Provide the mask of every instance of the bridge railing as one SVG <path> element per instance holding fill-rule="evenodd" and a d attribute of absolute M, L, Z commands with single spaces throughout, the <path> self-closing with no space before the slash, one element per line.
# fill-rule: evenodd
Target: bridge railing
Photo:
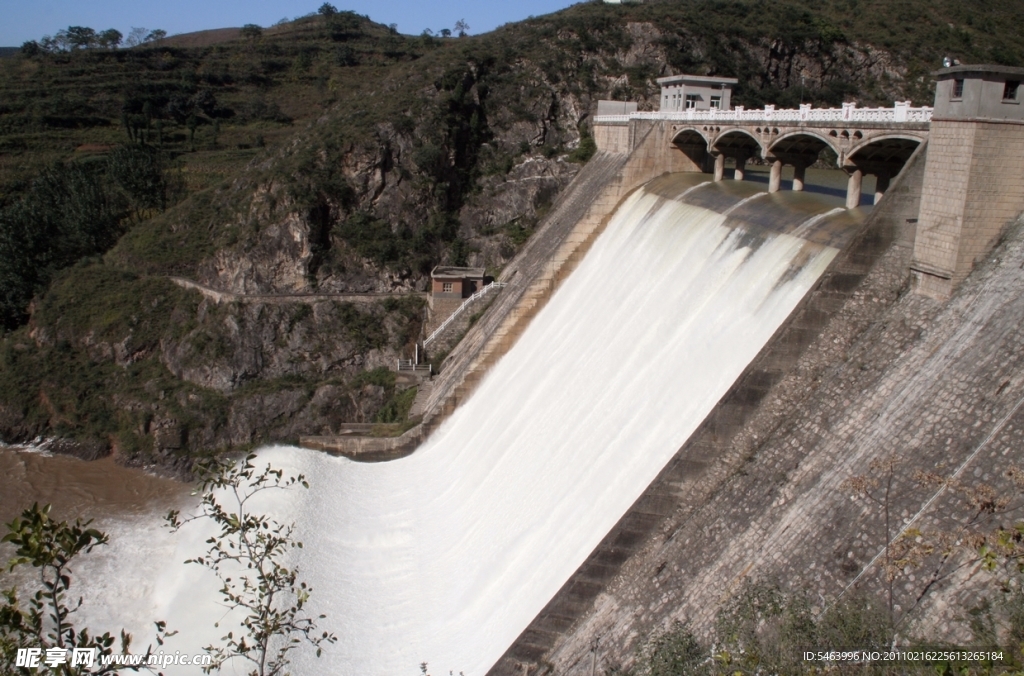
<path fill-rule="evenodd" d="M 810 104 L 803 104 L 797 109 L 777 109 L 772 105 L 767 105 L 762 109 L 745 110 L 741 105 L 732 110 L 698 110 L 694 109 L 675 111 L 636 112 L 624 115 L 613 115 L 595 116 L 594 124 L 624 123 L 633 120 L 658 120 L 700 122 L 742 122 L 765 121 L 790 122 L 823 122 L 838 123 L 861 122 L 896 123 L 924 123 L 930 121 L 933 109 L 929 107 L 911 108 L 909 102 L 897 102 L 893 108 L 857 108 L 854 103 L 845 104 L 840 108 L 812 108 Z"/>

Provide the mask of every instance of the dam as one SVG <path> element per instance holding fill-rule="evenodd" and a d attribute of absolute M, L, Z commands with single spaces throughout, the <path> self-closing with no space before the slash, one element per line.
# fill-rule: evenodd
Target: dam
<path fill-rule="evenodd" d="M 790 376 L 811 392 L 821 371 L 841 361 L 842 337 L 821 330 L 833 315 L 858 329 L 880 315 L 872 307 L 904 293 L 927 163 L 924 144 L 905 158 L 906 166 L 870 217 L 839 197 L 779 190 L 780 170 L 773 164 L 767 192 L 756 181 L 717 181 L 724 162 L 715 161 L 715 173 L 681 172 L 688 159 L 683 151 L 661 164 L 645 165 L 644 152 L 671 148 L 679 130 L 641 120 L 629 127 L 633 147 L 628 157 L 597 156 L 551 219 L 565 218 L 562 239 L 536 235 L 544 255 L 512 264 L 493 308 L 514 305 L 519 314 L 490 312 L 454 353 L 436 391 L 430 436 L 415 453 L 388 463 L 367 464 L 286 447 L 263 449 L 261 458 L 311 477 L 315 489 L 278 509 L 297 521 L 306 549 L 299 563 L 315 590 L 313 606 L 340 639 L 319 661 L 300 655 L 297 673 L 414 674 L 425 661 L 433 673 L 590 673 L 586 638 L 607 632 L 622 646 L 630 645 L 633 624 L 606 608 L 617 602 L 651 626 L 679 599 L 666 592 L 658 604 L 643 595 L 595 599 L 667 512 L 707 504 L 727 515 L 730 495 L 707 499 L 718 483 L 682 496 L 718 454 L 747 452 L 771 426 L 734 413 L 756 405 L 776 383 Z M 187 604 L 210 582 L 165 569 L 143 587 L 154 591 L 134 614 L 166 619 L 192 647 L 210 638 L 198 628 L 219 615 L 215 604 Z M 720 577 L 698 570 L 693 580 L 721 595 L 749 569 L 739 543 L 729 552 L 737 562 Z M 817 337 L 838 346 L 814 371 L 793 368 L 798 353 Z M 201 536 L 161 546 L 168 563 L 194 556 Z M 668 563 L 643 559 L 644 575 L 656 580 Z M 844 314 L 846 299 L 864 294 L 862 315 Z M 500 346 L 487 354 L 486 333 L 501 323 Z M 685 527 L 677 523 L 664 539 L 678 549 L 691 541 L 672 540 Z M 709 614 L 716 600 L 710 592 L 693 614 Z M 751 493 L 778 479 L 750 480 L 744 486 Z M 877 267 L 888 277 L 874 286 L 864 281 Z M 454 381 L 459 371 L 470 376 L 468 386 Z M 946 269 L 926 273 L 948 281 Z M 587 630 L 561 640 L 579 625 Z"/>
<path fill-rule="evenodd" d="M 295 456 L 282 448 L 263 451 L 271 462 L 296 466 L 322 484 L 298 510 L 334 527 L 303 532 L 307 555 L 303 565 L 340 641 L 320 661 L 302 665 L 302 673 L 412 674 L 422 661 L 438 672 L 485 674 L 664 467 L 800 302 L 860 224 L 861 217 L 813 195 L 769 195 L 754 184 L 716 184 L 697 174 L 655 178 L 621 204 L 588 254 L 473 393 L 412 456 L 371 465 L 312 453 Z"/>
<path fill-rule="evenodd" d="M 317 517 L 337 525 L 334 533 L 305 541 L 319 566 L 312 579 L 320 603 L 343 609 L 338 645 L 326 659 L 331 673 L 410 674 L 421 661 L 441 672 L 485 673 L 644 490 L 818 279 L 856 225 L 857 218 L 812 199 L 798 205 L 772 204 L 772 198 L 752 187 L 738 193 L 695 176 L 678 175 L 652 181 L 622 205 L 588 255 L 464 405 L 412 456 L 384 464 L 363 464 L 310 455 L 314 465 L 305 471 L 331 486 L 310 496 Z M 774 214 L 767 226 L 757 216 L 768 210 Z"/>
<path fill-rule="evenodd" d="M 841 199 L 808 193 L 768 193 L 756 182 L 711 182 L 702 174 L 674 174 L 652 180 L 623 200 L 581 261 L 462 405 L 412 455 L 386 463 L 365 463 L 284 446 L 261 449 L 260 460 L 308 476 L 313 489 L 276 495 L 264 506 L 278 518 L 295 521 L 304 547 L 297 562 L 313 590 L 310 609 L 328 615 L 320 626 L 339 638 L 320 658 L 296 652 L 295 674 L 415 675 L 424 661 L 433 673 L 487 674 L 657 477 L 811 290 L 863 223 L 864 212 L 843 209 Z M 115 548 L 96 563 L 78 569 L 84 579 L 105 579 L 85 597 L 130 599 L 136 644 L 145 646 L 149 619 L 162 619 L 179 634 L 167 640 L 166 649 L 192 652 L 212 639 L 211 625 L 228 621 L 216 600 L 216 582 L 198 567 L 180 564 L 204 549 L 205 531 L 185 529 L 174 539 L 161 532 L 157 515 L 114 528 Z M 115 624 L 108 607 L 90 619 Z"/>

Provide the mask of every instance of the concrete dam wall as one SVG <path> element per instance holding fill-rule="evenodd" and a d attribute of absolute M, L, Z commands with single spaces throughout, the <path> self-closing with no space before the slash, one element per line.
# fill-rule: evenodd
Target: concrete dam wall
<path fill-rule="evenodd" d="M 823 375 L 842 361 L 847 348 L 907 289 L 927 146 L 920 147 L 882 201 L 863 222 L 852 212 L 832 216 L 830 226 L 816 236 L 837 236 L 845 246 L 803 301 L 777 331 L 657 477 L 494 667 L 490 674 L 559 673 L 574 664 L 589 674 L 593 641 L 607 642 L 603 625 L 594 623 L 604 612 L 600 605 L 612 585 L 628 587 L 641 598 L 659 598 L 664 592 L 654 578 L 634 578 L 638 558 L 676 526 L 679 516 L 700 508 L 788 416 L 796 415 Z M 791 210 L 807 199 L 792 192 L 773 195 L 774 202 L 750 202 L 751 217 L 763 222 L 786 219 L 779 209 Z M 636 647 L 637 631 L 632 627 L 625 651 L 607 648 L 613 654 L 604 663 L 619 664 Z M 647 632 L 656 630 L 661 624 L 648 620 Z M 715 185 L 735 190 L 738 185 L 728 182 Z"/>
<path fill-rule="evenodd" d="M 463 404 L 448 417 L 415 454 L 388 463 L 370 464 L 283 449 L 264 451 L 273 462 L 296 465 L 331 490 L 317 490 L 299 510 L 330 529 L 304 526 L 304 565 L 321 604 L 337 611 L 329 617 L 340 643 L 319 662 L 305 664 L 300 671 L 389 675 L 414 672 L 425 660 L 433 670 L 483 674 L 492 667 L 648 487 L 791 314 L 861 225 L 858 216 L 805 194 L 768 195 L 753 183 L 712 184 L 701 174 L 677 174 L 656 179 L 624 200 L 585 256 Z"/>
<path fill-rule="evenodd" d="M 1024 318 L 1021 267 L 1024 263 L 1024 236 L 1020 220 L 989 259 L 971 275 L 947 304 L 901 291 L 891 283 L 906 278 L 907 241 L 887 250 L 782 382 L 766 389 L 756 410 L 733 439 L 735 454 L 689 479 L 682 470 L 673 474 L 675 495 L 683 495 L 635 548 L 616 579 L 608 581 L 536 662 L 532 672 L 581 675 L 629 664 L 643 639 L 679 619 L 706 637 L 717 613 L 747 581 L 761 576 L 777 580 L 784 589 L 807 590 L 819 610 L 844 593 L 859 589 L 872 598 L 886 598 L 878 560 L 887 540 L 881 510 L 857 499 L 842 483 L 853 475 L 872 474 L 871 462 L 894 457 L 897 468 L 889 507 L 898 528 L 917 528 L 924 532 L 952 532 L 972 511 L 959 495 L 913 479 L 916 471 L 929 472 L 973 485 L 988 484 L 1001 496 L 1017 493 L 1005 471 L 1024 461 L 1024 358 L 1019 327 Z M 961 643 L 970 638 L 963 618 L 993 581 L 979 565 L 968 565 L 919 598 L 928 581 L 927 567 L 898 576 L 893 594 L 903 637 L 926 636 Z M 716 431 L 710 423 L 687 443 L 695 455 L 712 444 Z"/>
<path fill-rule="evenodd" d="M 714 464 L 711 456 L 678 462 L 679 450 L 704 435 L 734 392 L 752 401 L 773 384 L 771 378 L 749 381 L 750 373 L 787 373 L 784 363 L 764 362 L 764 351 L 783 332 L 808 328 L 793 323 L 794 311 L 820 295 L 823 276 L 840 295 L 857 283 L 893 239 L 864 234 L 863 213 L 840 209 L 818 195 L 795 193 L 766 194 L 756 182 L 711 183 L 703 174 L 662 175 L 624 197 L 587 244 L 588 253 L 538 307 L 514 343 L 414 455 L 372 465 L 285 446 L 261 450 L 261 460 L 310 476 L 314 490 L 279 498 L 273 513 L 298 523 L 298 537 L 306 544 L 297 563 L 313 587 L 316 611 L 328 613 L 322 627 L 340 637 L 320 661 L 299 653 L 295 673 L 415 674 L 423 661 L 435 672 L 478 674 L 517 668 L 523 647 L 544 659 L 526 665 L 577 664 L 575 648 L 595 603 L 620 568 L 628 574 L 630 545 L 644 541 L 641 520 L 676 507 L 650 498 L 654 480 Z M 153 581 L 151 567 L 141 566 L 117 577 L 118 585 L 153 591 L 135 603 L 141 616 L 165 618 L 188 646 L 205 643 L 201 632 L 224 614 L 213 601 L 216 582 L 171 564 L 195 554 L 206 534 L 195 532 L 165 555 Z M 585 590 L 562 606 L 564 589 Z"/>

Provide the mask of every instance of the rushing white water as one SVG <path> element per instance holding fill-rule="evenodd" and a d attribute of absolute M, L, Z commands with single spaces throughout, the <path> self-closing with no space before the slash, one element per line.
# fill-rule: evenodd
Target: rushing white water
<path fill-rule="evenodd" d="M 589 253 L 466 403 L 412 456 L 388 463 L 366 464 L 279 446 L 261 451 L 262 460 L 304 472 L 315 486 L 286 507 L 306 545 L 301 566 L 314 588 L 312 608 L 329 616 L 325 626 L 340 638 L 318 661 L 306 653 L 297 657 L 296 674 L 413 675 L 425 660 L 433 673 L 464 672 L 468 676 L 482 676 L 545 605 L 679 449 L 818 278 L 838 251 L 797 237 L 727 225 L 723 215 L 640 190 L 622 205 Z M 153 612 L 185 632 L 171 649 L 214 636 L 198 618 L 218 616 L 207 600 L 212 584 L 177 568 L 166 571 Z M 179 545 L 179 559 L 195 554 L 203 539 L 197 533 Z"/>

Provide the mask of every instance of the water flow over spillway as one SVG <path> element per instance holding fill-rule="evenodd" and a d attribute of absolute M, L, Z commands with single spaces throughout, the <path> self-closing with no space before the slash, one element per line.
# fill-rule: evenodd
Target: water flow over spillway
<path fill-rule="evenodd" d="M 601 540 L 691 434 L 814 283 L 838 250 L 761 228 L 732 227 L 721 214 L 640 189 L 623 204 L 586 257 L 466 403 L 414 455 L 396 462 L 366 465 L 306 452 L 300 461 L 319 486 L 303 507 L 308 558 L 304 565 L 313 578 L 317 605 L 330 614 L 340 640 L 321 665 L 307 664 L 301 673 L 413 674 L 424 660 L 437 672 L 484 674 Z M 295 451 L 274 448 L 264 453 L 274 461 L 286 462 Z M 787 229 L 799 226 L 808 215 L 794 213 Z"/>
<path fill-rule="evenodd" d="M 417 675 L 420 662 L 428 662 L 432 673 L 485 674 L 659 473 L 783 322 L 838 252 L 828 234 L 830 218 L 810 220 L 830 207 L 794 208 L 765 194 L 724 217 L 721 213 L 751 194 L 734 195 L 715 185 L 698 187 L 680 201 L 683 187 L 661 179 L 627 198 L 577 268 L 471 396 L 414 455 L 389 463 L 363 464 L 299 449 L 278 447 L 261 450 L 263 460 L 306 473 L 314 487 L 291 495 L 283 516 L 297 520 L 305 547 L 300 566 L 315 590 L 310 607 L 329 616 L 324 626 L 340 638 L 319 660 L 300 654 L 293 674 Z M 183 572 L 177 562 L 201 551 L 203 535 L 195 533 L 167 561 L 153 613 L 182 632 L 172 650 L 193 648 L 214 641 L 224 630 L 203 630 L 224 613 L 193 605 L 216 587 Z"/>

